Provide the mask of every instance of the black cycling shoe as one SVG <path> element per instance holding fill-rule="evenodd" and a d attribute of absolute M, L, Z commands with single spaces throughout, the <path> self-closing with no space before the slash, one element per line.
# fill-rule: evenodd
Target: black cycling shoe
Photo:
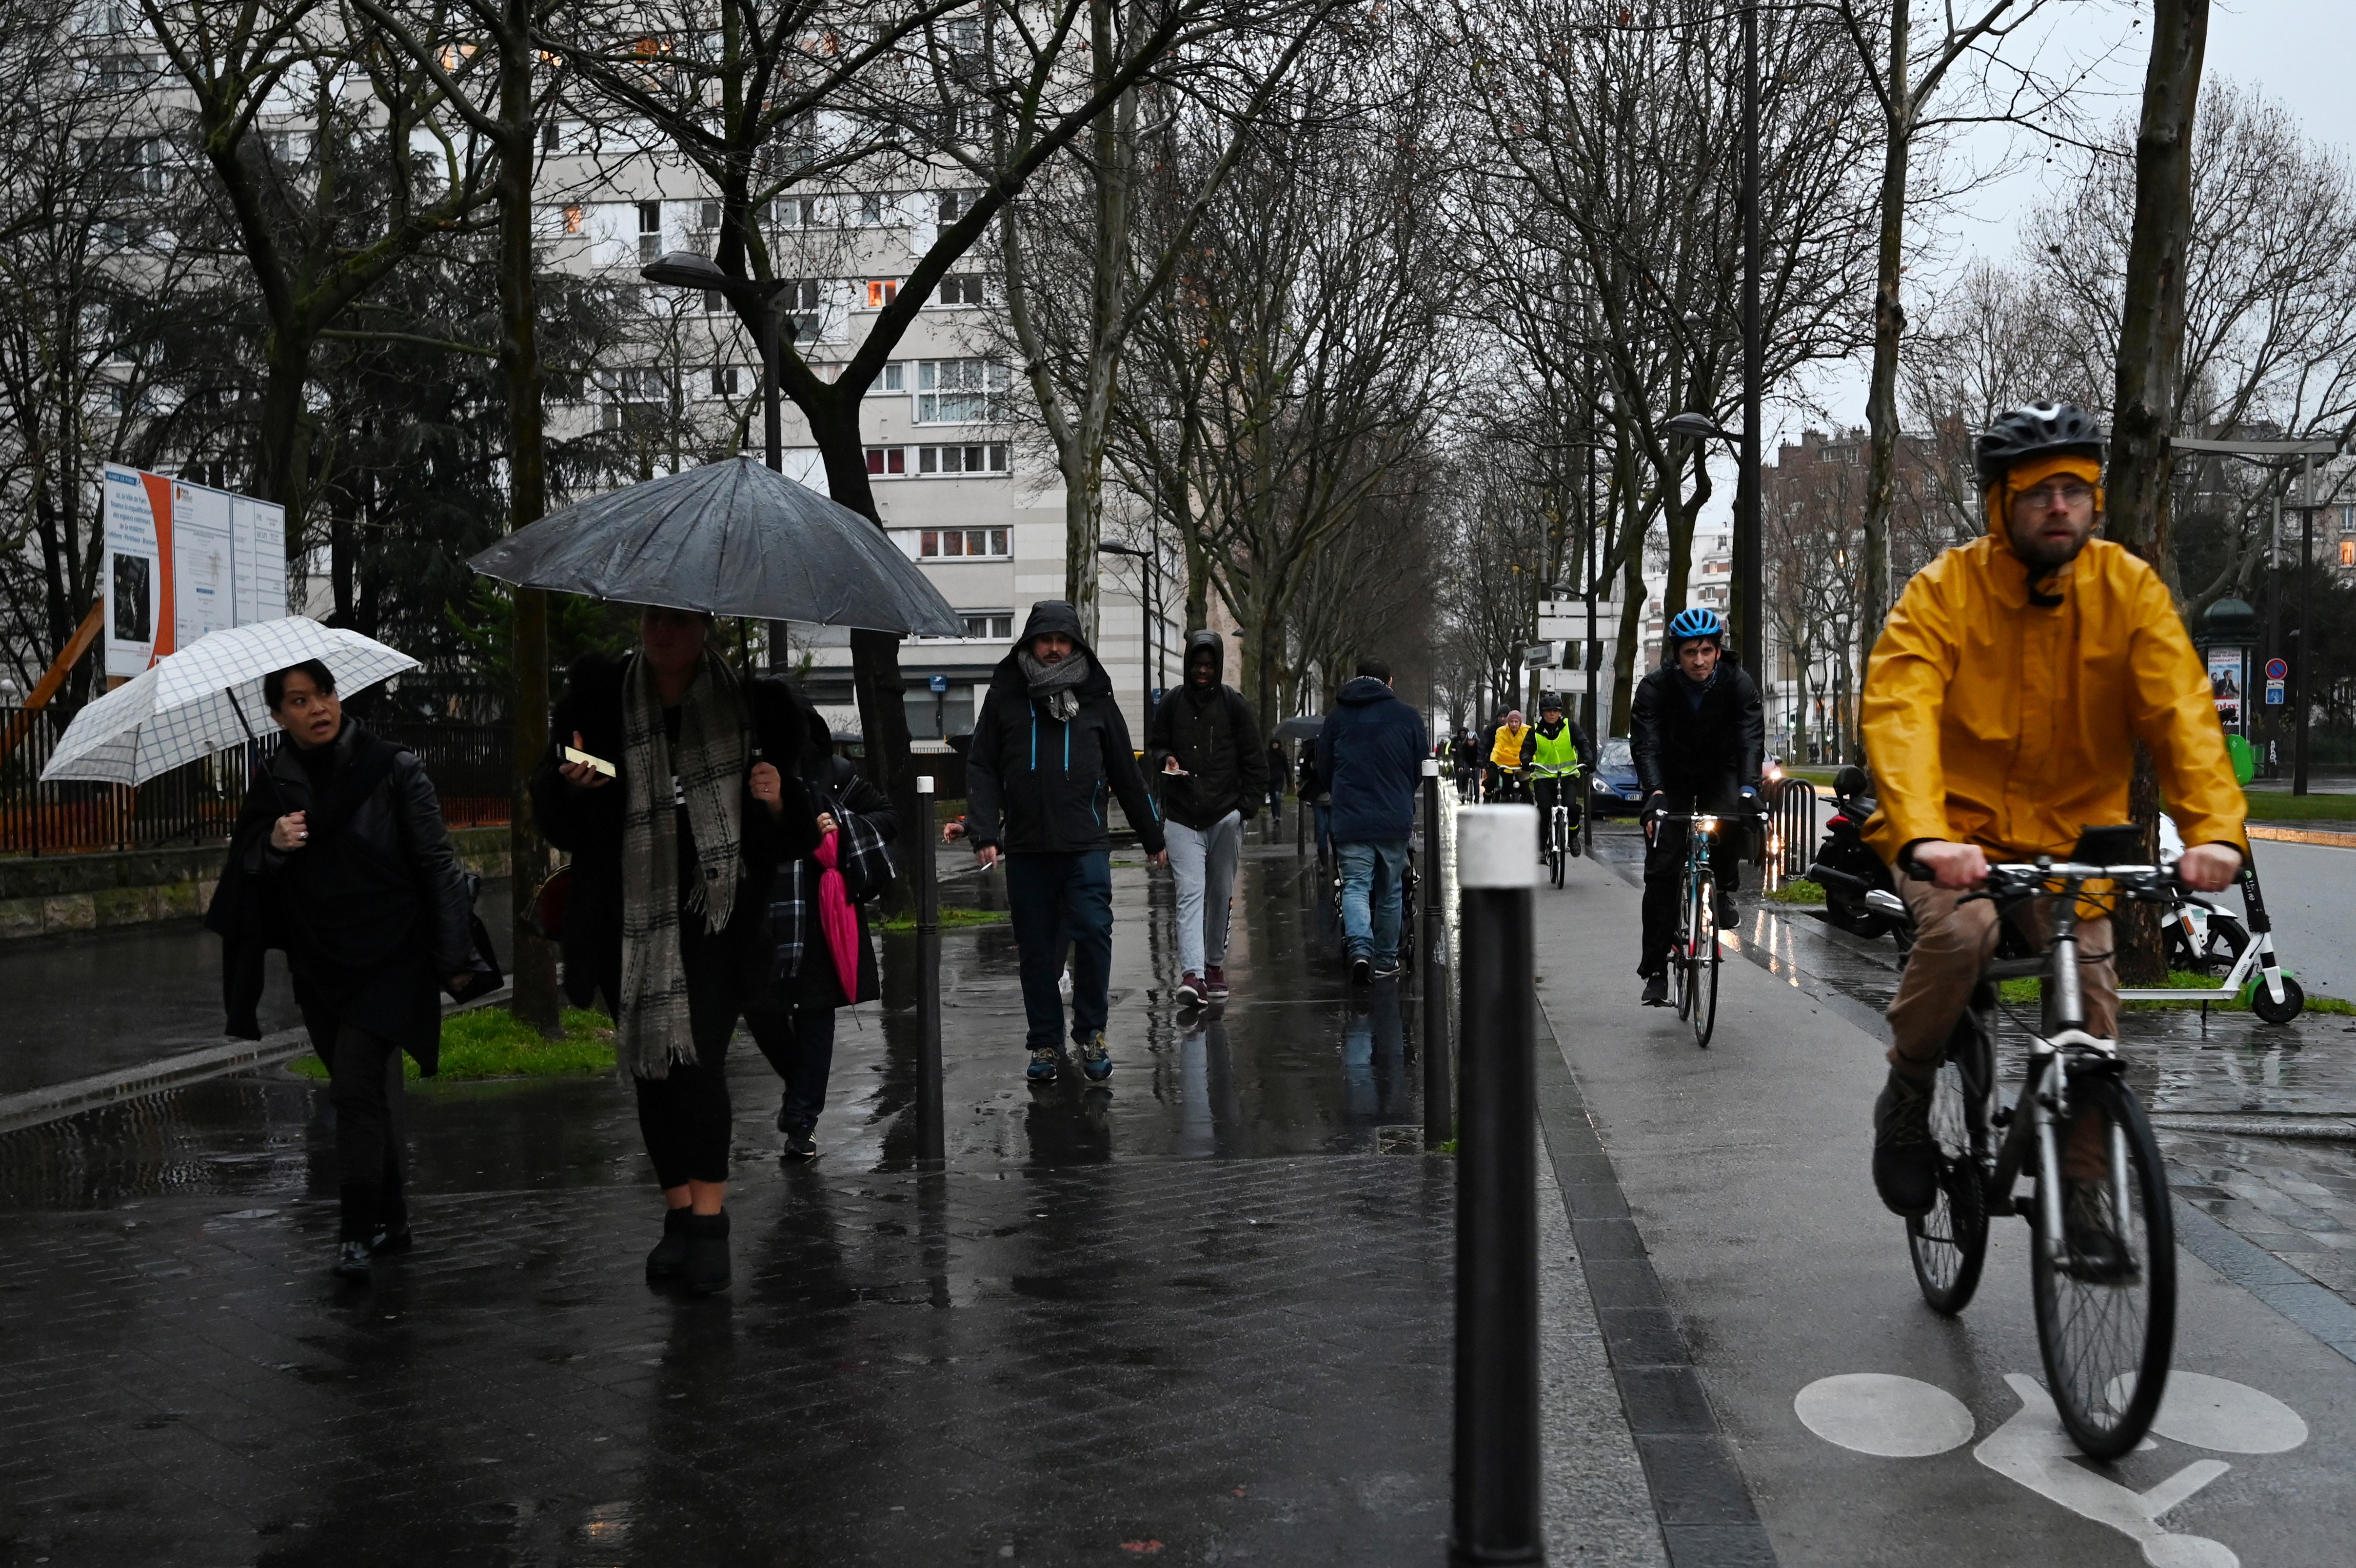
<path fill-rule="evenodd" d="M 2066 1256 L 2063 1272 L 2074 1278 L 2090 1283 L 2116 1284 L 2132 1283 L 2141 1273 L 2113 1220 L 2107 1182 L 2065 1179 L 2063 1206 Z"/>
<path fill-rule="evenodd" d="M 1740 925 L 1740 915 L 1731 894 L 1723 890 L 1716 892 L 1713 911 L 1718 928 L 1722 931 L 1737 931 Z"/>
<path fill-rule="evenodd" d="M 1665 974 L 1655 974 L 1645 978 L 1642 1004 L 1647 1006 L 1664 1006 L 1668 1004 L 1668 982 Z"/>
<path fill-rule="evenodd" d="M 1893 1067 L 1875 1104 L 1872 1172 L 1875 1187 L 1886 1208 L 1902 1217 L 1918 1218 L 1930 1212 L 1936 1201 L 1939 1175 L 1936 1148 L 1929 1131 L 1932 1080 L 1918 1083 L 1904 1077 Z"/>

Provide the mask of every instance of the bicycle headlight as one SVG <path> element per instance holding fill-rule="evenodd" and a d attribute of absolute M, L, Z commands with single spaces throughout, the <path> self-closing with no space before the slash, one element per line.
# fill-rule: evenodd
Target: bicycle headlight
<path fill-rule="evenodd" d="M 1716 816 L 1702 815 L 1693 818 L 1693 824 L 1697 831 L 1705 834 L 1713 833 L 1718 830 L 1719 820 Z"/>

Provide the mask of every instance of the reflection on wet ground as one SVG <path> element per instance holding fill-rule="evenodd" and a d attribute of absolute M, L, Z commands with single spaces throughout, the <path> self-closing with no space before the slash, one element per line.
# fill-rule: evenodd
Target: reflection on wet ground
<path fill-rule="evenodd" d="M 844 1015 L 817 1164 L 777 1163 L 776 1082 L 747 1041 L 736 1045 L 735 1288 L 696 1305 L 647 1291 L 637 1273 L 657 1215 L 627 1092 L 610 1079 L 432 1087 L 411 1102 L 419 1248 L 357 1293 L 329 1284 L 331 1129 L 320 1090 L 275 1069 L 221 1079 L 0 1138 L 0 1562 L 308 1564 L 454 1560 L 592 1564 L 1124 1561 L 1157 1543 L 1174 1560 L 1354 1563 L 1433 1556 L 1444 1529 L 1450 1166 L 1377 1152 L 1377 1130 L 1418 1118 L 1418 998 L 1346 986 L 1329 908 L 1286 846 L 1254 846 L 1238 893 L 1229 1004 L 1182 1016 L 1167 999 L 1176 978 L 1167 875 L 1118 866 L 1111 1083 L 1027 1086 L 1011 932 L 1001 925 L 951 930 L 944 940 L 950 1174 L 913 1171 L 914 1013 L 867 1005 Z M 897 997 L 914 942 L 892 936 L 886 957 Z M 987 887 L 953 884 L 948 903 L 985 905 Z"/>
<path fill-rule="evenodd" d="M 224 1024 L 220 940 L 192 919 L 0 943 L 0 1094 L 62 1082 L 219 1043 Z M 265 1034 L 300 1026 L 281 953 L 272 952 L 259 1020 Z M 505 961 L 510 916 L 507 882 L 486 883 L 477 906 Z"/>

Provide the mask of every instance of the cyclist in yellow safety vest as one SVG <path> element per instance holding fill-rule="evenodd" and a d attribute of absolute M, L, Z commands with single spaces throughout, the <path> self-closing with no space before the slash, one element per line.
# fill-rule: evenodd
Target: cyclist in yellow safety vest
<path fill-rule="evenodd" d="M 1530 731 L 1527 749 L 1540 821 L 1540 846 L 1544 846 L 1552 807 L 1558 801 L 1569 809 L 1568 831 L 1577 830 L 1582 801 L 1576 782 L 1580 771 L 1587 766 L 1590 749 L 1583 733 L 1566 718 L 1560 695 L 1549 691 L 1541 696 L 1541 722 Z"/>
<path fill-rule="evenodd" d="M 1520 709 L 1509 710 L 1487 737 L 1484 798 L 1493 802 L 1513 800 L 1526 800 L 1532 732 Z"/>

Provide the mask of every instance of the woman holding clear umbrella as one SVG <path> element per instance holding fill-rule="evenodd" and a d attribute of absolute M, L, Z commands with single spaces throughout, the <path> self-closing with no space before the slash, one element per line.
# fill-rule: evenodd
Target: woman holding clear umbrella
<path fill-rule="evenodd" d="M 646 1261 L 649 1280 L 678 1280 L 697 1294 L 725 1288 L 731 1276 L 725 1203 L 732 1115 L 724 1058 L 740 1015 L 768 994 L 771 954 L 762 937 L 766 903 L 777 865 L 809 854 L 819 839 L 816 811 L 794 769 L 805 738 L 798 705 L 771 680 L 742 680 L 707 643 L 711 616 L 650 605 L 640 615 L 638 649 L 616 660 L 594 656 L 575 663 L 552 720 L 552 746 L 531 780 L 535 813 L 550 841 L 573 855 L 562 932 L 567 992 L 577 1003 L 601 992 L 616 1022 L 617 1062 L 634 1087 L 642 1134 L 667 1206 L 661 1240 Z"/>

